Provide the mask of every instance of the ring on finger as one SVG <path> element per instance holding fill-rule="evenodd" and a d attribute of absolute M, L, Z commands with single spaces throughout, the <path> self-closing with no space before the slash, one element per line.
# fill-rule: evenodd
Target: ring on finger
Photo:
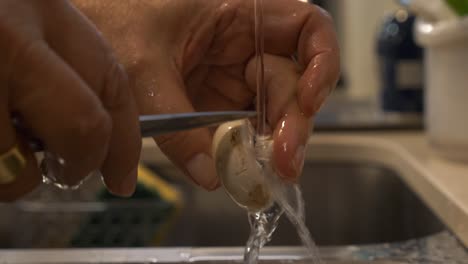
<path fill-rule="evenodd" d="M 26 160 L 24 156 L 19 149 L 17 145 L 16 145 L 10 149 L 6 152 L 0 155 L 0 184 L 7 184 L 13 182 L 22 172 L 26 166 Z"/>

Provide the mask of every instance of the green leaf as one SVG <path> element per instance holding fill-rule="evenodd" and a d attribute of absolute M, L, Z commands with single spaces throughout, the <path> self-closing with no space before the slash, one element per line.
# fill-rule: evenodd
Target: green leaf
<path fill-rule="evenodd" d="M 446 2 L 458 15 L 463 16 L 468 15 L 468 0 L 445 0 Z"/>

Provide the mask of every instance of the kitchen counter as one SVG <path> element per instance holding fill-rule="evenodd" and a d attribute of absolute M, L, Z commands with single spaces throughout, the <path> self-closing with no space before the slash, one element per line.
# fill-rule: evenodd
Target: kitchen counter
<path fill-rule="evenodd" d="M 379 162 L 399 172 L 407 184 L 419 195 L 466 247 L 468 247 L 468 164 L 453 162 L 442 158 L 432 149 L 423 132 L 419 131 L 406 131 L 402 132 L 326 132 L 316 133 L 311 136 L 306 157 L 312 160 L 335 160 Z M 143 147 L 142 157 L 143 161 L 160 164 L 169 164 L 168 160 L 164 157 L 150 139 L 145 139 Z"/>

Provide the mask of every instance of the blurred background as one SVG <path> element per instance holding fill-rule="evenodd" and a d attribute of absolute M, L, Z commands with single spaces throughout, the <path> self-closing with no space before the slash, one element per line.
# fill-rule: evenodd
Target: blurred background
<path fill-rule="evenodd" d="M 358 99 L 378 97 L 381 83 L 379 65 L 379 60 L 376 48 L 378 35 L 382 28 L 385 18 L 393 15 L 395 11 L 402 8 L 393 0 L 381 0 L 377 1 L 365 0 L 346 1 L 342 0 L 321 0 L 315 2 L 323 7 L 330 12 L 335 21 L 340 43 L 342 60 L 343 81 L 342 85 L 346 90 L 347 95 Z"/>
<path fill-rule="evenodd" d="M 98 176 L 86 181 L 84 188 L 65 192 L 48 185 L 43 185 L 24 199 L 12 204 L 0 203 L 0 248 L 79 248 L 181 246 L 242 246 L 250 232 L 246 213 L 232 202 L 223 190 L 210 193 L 193 186 L 151 145 L 147 144 L 144 149 L 137 190 L 132 199 L 121 199 L 108 194 Z M 335 21 L 341 48 L 342 72 L 338 86 L 316 118 L 315 133 L 340 132 L 401 132 L 423 138 L 425 125 L 434 119 L 425 117 L 425 99 L 426 83 L 424 71 L 425 50 L 415 43 L 415 16 L 393 0 L 318 0 L 314 2 L 330 12 Z M 420 239 L 444 231 L 445 227 L 434 213 L 406 183 L 396 171 L 381 164 L 362 162 L 306 160 L 301 185 L 307 187 L 304 197 L 306 202 L 307 224 L 319 246 L 332 246 L 382 244 Z M 273 245 L 298 245 L 299 241 L 294 229 L 283 221 L 273 241 Z M 465 136 L 468 132 L 442 125 Z M 454 139 L 446 134 L 444 138 Z"/>
<path fill-rule="evenodd" d="M 383 0 L 379 1 L 363 0 L 350 1 L 336 0 L 320 0 L 314 2 L 328 11 L 334 19 L 341 49 L 342 69 L 341 77 L 336 90 L 321 111 L 316 119 L 318 131 L 340 129 L 421 129 L 424 124 L 423 119 L 424 97 L 423 50 L 415 43 L 413 30 L 415 16 L 393 0 Z"/>

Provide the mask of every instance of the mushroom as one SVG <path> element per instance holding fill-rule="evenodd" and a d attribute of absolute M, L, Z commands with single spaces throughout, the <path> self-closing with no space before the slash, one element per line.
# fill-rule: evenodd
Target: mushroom
<path fill-rule="evenodd" d="M 213 156 L 215 157 L 216 169 L 223 185 L 229 196 L 240 206 L 252 212 L 257 212 L 267 208 L 272 205 L 272 197 L 269 185 L 265 176 L 263 167 L 257 160 L 254 141 L 255 137 L 255 132 L 252 126 L 248 120 L 239 120 L 222 124 L 214 134 L 213 145 Z"/>

